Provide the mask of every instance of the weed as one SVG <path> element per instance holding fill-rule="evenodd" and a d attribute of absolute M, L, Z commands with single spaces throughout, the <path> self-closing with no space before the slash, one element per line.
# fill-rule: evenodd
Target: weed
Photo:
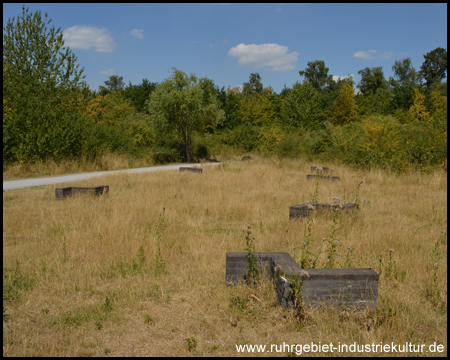
<path fill-rule="evenodd" d="M 386 265 L 383 259 L 383 255 L 379 254 L 376 258 L 375 264 L 378 264 L 378 271 L 380 276 L 379 283 L 379 288 L 381 288 L 381 276 L 384 272 L 386 280 L 388 278 L 394 279 L 394 285 L 397 285 L 397 281 L 400 281 L 404 279 L 406 275 L 406 271 L 399 271 L 397 264 L 397 260 L 393 258 L 394 249 L 390 248 L 389 251 L 389 259 Z"/>
<path fill-rule="evenodd" d="M 339 240 L 335 238 L 338 223 L 337 219 L 339 214 L 342 207 L 340 204 L 342 198 L 334 197 L 332 206 L 333 214 L 333 224 L 331 225 L 332 229 L 332 233 L 331 234 L 330 239 L 324 238 L 323 240 L 331 245 L 328 250 L 324 251 L 328 253 L 327 257 L 328 261 L 324 268 L 330 269 L 334 267 L 335 263 L 338 263 L 335 258 L 340 255 L 336 253 L 337 248 L 340 244 Z"/>
<path fill-rule="evenodd" d="M 254 254 L 255 250 L 254 242 L 256 241 L 256 237 L 250 238 L 250 236 L 252 233 L 252 228 L 249 224 L 246 229 L 245 226 L 242 230 L 245 236 L 246 242 L 246 247 L 245 249 L 247 253 L 247 265 L 245 269 L 249 271 L 247 271 L 246 280 L 248 285 L 252 285 L 259 280 L 260 270 L 257 258 Z"/>
<path fill-rule="evenodd" d="M 66 238 L 64 235 L 63 242 L 63 249 L 62 262 L 65 263 L 68 261 L 69 257 L 66 244 Z"/>
<path fill-rule="evenodd" d="M 349 268 L 353 267 L 353 262 L 355 257 L 353 254 L 354 249 L 353 248 L 352 246 L 348 246 L 347 249 L 347 251 L 345 257 L 344 264 L 344 268 Z"/>
<path fill-rule="evenodd" d="M 161 245 L 163 234 L 165 227 L 165 209 L 164 207 L 162 213 L 160 213 L 156 230 L 157 236 L 157 250 L 155 258 L 154 267 L 154 272 L 156 276 L 165 272 L 166 266 L 164 259 L 162 258 L 161 251 Z"/>
<path fill-rule="evenodd" d="M 313 240 L 311 236 L 312 234 L 312 226 L 313 220 L 312 216 L 314 208 L 313 204 L 307 204 L 308 214 L 307 212 L 308 217 L 307 224 L 307 231 L 305 234 L 305 239 L 302 243 L 302 252 L 300 262 L 300 268 L 316 268 L 320 254 L 314 254 L 311 249 Z"/>
<path fill-rule="evenodd" d="M 197 345 L 197 341 L 194 337 L 190 337 L 185 339 L 187 348 L 190 353 L 192 350 L 196 350 Z"/>
<path fill-rule="evenodd" d="M 231 294 L 230 305 L 229 303 L 229 308 L 236 308 L 240 311 L 242 311 L 246 310 L 248 304 L 248 300 L 237 295 Z"/>
<path fill-rule="evenodd" d="M 101 330 L 102 328 L 102 322 L 100 321 L 96 321 L 95 324 L 98 330 Z"/>
<path fill-rule="evenodd" d="M 143 245 L 142 244 L 139 248 L 137 255 L 137 258 L 138 264 L 142 266 L 145 262 L 145 253 Z"/>
<path fill-rule="evenodd" d="M 110 312 L 112 309 L 112 303 L 111 299 L 107 296 L 106 295 L 105 301 L 102 305 L 102 309 L 107 312 Z"/>
<path fill-rule="evenodd" d="M 47 308 L 43 308 L 41 309 L 43 314 L 48 314 L 49 313 L 49 309 Z"/>
<path fill-rule="evenodd" d="M 109 348 L 105 348 L 104 350 L 104 354 L 108 354 L 111 353 L 112 350 Z"/>
<path fill-rule="evenodd" d="M 432 284 L 427 286 L 425 291 L 426 297 L 430 299 L 434 305 L 439 306 L 441 303 L 441 292 L 439 288 L 438 279 L 438 274 L 440 266 L 439 264 L 441 261 L 440 256 L 441 254 L 440 247 L 442 239 L 438 239 L 435 243 L 432 252 L 432 257 L 431 262 L 433 275 L 433 279 Z M 445 231 L 442 238 L 446 235 Z"/>
<path fill-rule="evenodd" d="M 289 281 L 290 287 L 290 294 L 294 300 L 293 305 L 293 316 L 299 323 L 303 323 L 306 319 L 306 309 L 304 299 L 302 295 L 302 291 L 303 283 L 304 279 L 309 278 L 308 272 L 303 270 L 300 275 L 300 278 L 296 275 L 285 275 Z"/>
<path fill-rule="evenodd" d="M 154 320 L 149 314 L 145 314 L 147 315 L 144 315 L 144 323 L 149 324 L 153 324 Z"/>
<path fill-rule="evenodd" d="M 8 273 L 3 272 L 3 300 L 15 300 L 20 298 L 20 290 L 31 290 L 33 282 L 31 279 L 27 279 L 22 273 L 19 261 L 16 259 L 16 266 L 12 272 Z"/>

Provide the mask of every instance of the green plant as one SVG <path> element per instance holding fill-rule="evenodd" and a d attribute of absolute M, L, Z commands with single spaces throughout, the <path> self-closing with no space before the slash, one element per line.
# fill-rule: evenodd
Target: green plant
<path fill-rule="evenodd" d="M 95 324 L 98 330 L 101 330 L 102 329 L 102 325 L 101 321 L 96 321 Z"/>
<path fill-rule="evenodd" d="M 229 307 L 229 308 L 233 308 L 234 307 L 241 311 L 243 311 L 247 308 L 248 302 L 248 300 L 240 297 L 240 296 L 232 294 L 231 295 Z"/>
<path fill-rule="evenodd" d="M 190 337 L 185 339 L 187 348 L 190 353 L 192 350 L 196 350 L 197 345 L 197 341 L 194 337 Z"/>
<path fill-rule="evenodd" d="M 102 305 L 103 310 L 108 312 L 112 310 L 112 303 L 111 299 L 107 296 L 106 295 L 105 301 Z"/>
<path fill-rule="evenodd" d="M 324 238 L 323 240 L 329 243 L 330 246 L 328 250 L 324 251 L 328 253 L 327 257 L 328 261 L 325 267 L 330 269 L 334 267 L 335 263 L 338 263 L 335 258 L 340 255 L 336 253 L 337 248 L 340 244 L 339 240 L 334 237 L 337 231 L 337 227 L 338 223 L 337 219 L 341 209 L 342 209 L 341 202 L 341 198 L 337 197 L 334 197 L 332 206 L 333 214 L 333 224 L 331 225 L 332 229 L 332 233 L 331 234 L 330 239 Z"/>
<path fill-rule="evenodd" d="M 62 261 L 63 263 L 68 262 L 66 261 L 70 258 L 69 257 L 66 244 L 66 238 L 64 235 L 63 242 L 63 250 Z"/>
<path fill-rule="evenodd" d="M 309 277 L 308 271 L 302 270 L 299 276 L 295 275 L 290 275 L 284 274 L 289 282 L 290 286 L 290 292 L 289 290 L 290 295 L 293 299 L 293 316 L 298 322 L 303 323 L 306 319 L 306 309 L 304 299 L 302 295 L 302 289 L 304 280 Z M 280 274 L 281 267 L 277 266 L 276 271 L 277 274 Z"/>
<path fill-rule="evenodd" d="M 160 213 L 156 230 L 157 236 L 157 250 L 154 263 L 154 270 L 156 276 L 165 272 L 166 266 L 164 259 L 162 258 L 161 251 L 161 245 L 163 234 L 165 227 L 165 209 L 164 207 L 162 213 Z"/>
<path fill-rule="evenodd" d="M 301 248 L 302 250 L 300 262 L 300 268 L 316 268 L 318 264 L 321 251 L 319 250 L 316 254 L 312 250 L 312 244 L 314 240 L 311 238 L 312 232 L 312 225 L 314 221 L 313 217 L 315 206 L 308 203 L 307 206 L 307 213 L 308 217 L 307 222 L 307 229 L 305 235 L 305 240 L 300 244 L 302 244 Z"/>
<path fill-rule="evenodd" d="M 147 315 L 144 315 L 144 323 L 148 324 L 152 324 L 154 321 L 154 320 L 149 314 L 145 314 Z"/>
<path fill-rule="evenodd" d="M 19 299 L 21 294 L 20 293 L 21 290 L 31 290 L 33 282 L 32 279 L 26 278 L 23 274 L 18 260 L 16 260 L 16 265 L 14 269 L 10 272 L 3 272 L 3 300 L 12 300 Z"/>
<path fill-rule="evenodd" d="M 441 293 L 438 282 L 438 274 L 440 266 L 439 264 L 441 261 L 440 257 L 441 253 L 440 248 L 441 243 L 441 239 L 438 239 L 435 243 L 432 252 L 432 257 L 431 261 L 433 276 L 433 280 L 431 286 L 427 286 L 425 294 L 436 306 L 440 305 L 441 301 Z M 446 234 L 445 231 L 442 237 L 443 239 Z"/>
<path fill-rule="evenodd" d="M 246 242 L 246 247 L 245 249 L 247 253 L 247 265 L 245 269 L 247 271 L 246 280 L 248 285 L 253 284 L 259 280 L 260 270 L 257 258 L 254 254 L 255 250 L 254 242 L 256 241 L 256 237 L 250 238 L 250 236 L 252 233 L 252 228 L 249 224 L 246 229 L 245 226 L 242 230 L 245 236 Z"/>
<path fill-rule="evenodd" d="M 344 264 L 344 268 L 351 268 L 353 265 L 353 261 L 355 257 L 353 254 L 354 249 L 353 248 L 352 246 L 348 246 L 347 248 L 347 252 L 345 256 Z"/>

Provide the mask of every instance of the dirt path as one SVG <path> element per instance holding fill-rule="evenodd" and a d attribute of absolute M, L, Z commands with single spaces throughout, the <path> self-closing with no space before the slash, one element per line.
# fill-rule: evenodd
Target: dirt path
<path fill-rule="evenodd" d="M 197 166 L 205 166 L 222 164 L 219 162 L 216 163 L 192 164 L 170 165 L 149 167 L 111 171 L 106 171 L 86 173 L 50 177 L 8 181 L 3 181 L 3 190 L 9 190 L 30 187 L 47 185 L 64 183 L 82 180 L 107 174 L 118 173 L 136 173 L 167 170 L 177 170 L 181 167 L 190 166 L 188 167 Z"/>

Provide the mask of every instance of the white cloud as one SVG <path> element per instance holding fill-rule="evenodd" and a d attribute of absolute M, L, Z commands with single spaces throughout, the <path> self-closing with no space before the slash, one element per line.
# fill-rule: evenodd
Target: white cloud
<path fill-rule="evenodd" d="M 374 59 L 374 55 L 378 52 L 375 50 L 369 50 L 367 51 L 359 51 L 354 53 L 353 56 L 357 58 L 366 59 L 364 60 Z"/>
<path fill-rule="evenodd" d="M 100 71 L 100 74 L 109 75 L 114 75 L 115 71 L 114 69 L 110 68 L 110 69 L 102 71 Z"/>
<path fill-rule="evenodd" d="M 145 30 L 141 29 L 134 29 L 130 31 L 130 34 L 135 37 L 139 39 L 142 39 L 143 37 L 143 31 Z"/>
<path fill-rule="evenodd" d="M 288 47 L 286 46 L 275 44 L 264 44 L 260 45 L 252 44 L 247 45 L 242 43 L 228 50 L 228 55 L 239 58 L 239 65 L 246 66 L 250 66 L 256 68 L 267 67 L 272 71 L 285 71 L 294 69 L 299 55 L 297 52 L 288 53 Z"/>
<path fill-rule="evenodd" d="M 360 58 L 366 60 L 371 60 L 377 58 L 384 59 L 388 59 L 395 55 L 393 52 L 382 52 L 378 50 L 369 50 L 367 51 L 359 51 L 354 53 L 353 56 L 357 58 Z"/>
<path fill-rule="evenodd" d="M 87 25 L 77 25 L 66 29 L 63 33 L 63 38 L 66 46 L 70 47 L 74 49 L 83 49 L 88 50 L 93 46 L 97 52 L 113 52 L 116 44 L 106 28 L 99 28 Z"/>

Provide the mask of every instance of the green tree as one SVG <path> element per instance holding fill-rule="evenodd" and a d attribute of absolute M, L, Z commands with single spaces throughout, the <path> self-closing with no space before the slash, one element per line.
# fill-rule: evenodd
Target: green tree
<path fill-rule="evenodd" d="M 381 88 L 382 89 L 387 89 L 388 85 L 387 81 L 385 80 L 383 72 L 381 67 L 370 68 L 366 67 L 366 68 L 357 72 L 361 75 L 361 80 L 357 87 L 359 88 L 363 96 L 368 96 L 376 93 L 377 89 Z"/>
<path fill-rule="evenodd" d="M 420 77 L 412 65 L 411 58 L 406 58 L 400 61 L 395 61 L 392 69 L 394 76 L 389 79 L 389 83 L 392 89 L 392 104 L 394 109 L 399 109 L 408 110 L 413 103 L 414 89 L 419 86 Z"/>
<path fill-rule="evenodd" d="M 172 76 L 162 82 L 152 93 L 148 103 L 149 111 L 157 127 L 162 131 L 175 132 L 183 143 L 187 162 L 191 162 L 191 138 L 194 131 L 203 132 L 208 125 L 214 127 L 223 116 L 223 112 L 220 108 L 218 100 L 212 95 L 205 102 L 204 93 L 198 82 L 197 77 L 193 74 L 188 76 L 180 70 L 173 68 L 173 72 Z"/>
<path fill-rule="evenodd" d="M 447 51 L 443 48 L 439 47 L 424 55 L 424 63 L 422 64 L 420 74 L 424 78 L 426 86 L 430 87 L 434 84 L 441 82 L 446 77 L 447 69 Z"/>
<path fill-rule="evenodd" d="M 4 99 L 11 110 L 3 118 L 3 160 L 18 160 L 22 161 L 44 159 L 52 157 L 56 160 L 69 156 L 76 156 L 81 154 L 87 127 L 83 115 L 85 98 L 90 95 L 86 85 L 82 80 L 83 69 L 78 70 L 77 59 L 70 49 L 64 47 L 63 35 L 60 28 L 47 27 L 51 22 L 46 12 L 44 19 L 40 11 L 33 13 L 23 6 L 22 15 L 8 20 L 4 30 L 3 42 L 4 78 Z M 5 77 L 8 81 L 5 87 Z"/>
<path fill-rule="evenodd" d="M 280 111 L 280 116 L 282 124 L 286 126 L 291 126 L 296 128 L 317 129 L 322 126 L 322 112 L 320 108 L 320 95 L 310 82 L 305 82 L 301 83 L 297 82 L 294 84 L 292 89 L 287 96 Z"/>
<path fill-rule="evenodd" d="M 354 90 L 352 86 L 347 81 L 342 87 L 336 99 L 333 104 L 332 111 L 330 118 L 330 122 L 337 125 L 341 125 L 349 123 L 355 121 L 358 117 L 358 107 L 354 98 Z"/>
<path fill-rule="evenodd" d="M 139 112 L 147 112 L 148 108 L 146 104 L 149 98 L 151 93 L 155 90 L 159 83 L 151 82 L 146 78 L 142 80 L 141 84 L 137 85 L 132 85 L 130 81 L 128 86 L 124 88 L 122 92 L 125 98 L 128 99 Z"/>
<path fill-rule="evenodd" d="M 100 95 L 105 95 L 109 93 L 121 90 L 124 88 L 125 84 L 123 81 L 123 77 L 115 75 L 111 75 L 108 80 L 104 81 L 105 86 L 100 85 L 99 87 L 99 91 Z"/>
<path fill-rule="evenodd" d="M 258 93 L 252 97 L 245 97 L 240 100 L 239 106 L 236 111 L 237 115 L 241 122 L 248 122 L 253 125 L 272 125 L 275 121 L 275 108 L 272 99 L 272 93 L 270 89 L 266 88 L 262 94 Z"/>
<path fill-rule="evenodd" d="M 243 91 L 244 95 L 248 95 L 261 94 L 263 93 L 263 85 L 261 82 L 261 78 L 259 73 L 251 73 L 250 77 L 249 78 L 249 82 L 245 82 L 243 85 Z"/>
<path fill-rule="evenodd" d="M 332 75 L 328 75 L 329 68 L 325 67 L 325 62 L 321 60 L 315 60 L 315 61 L 307 63 L 308 67 L 304 70 L 299 72 L 299 76 L 304 76 L 306 81 L 310 83 L 318 92 L 325 90 L 329 86 L 332 81 Z"/>

